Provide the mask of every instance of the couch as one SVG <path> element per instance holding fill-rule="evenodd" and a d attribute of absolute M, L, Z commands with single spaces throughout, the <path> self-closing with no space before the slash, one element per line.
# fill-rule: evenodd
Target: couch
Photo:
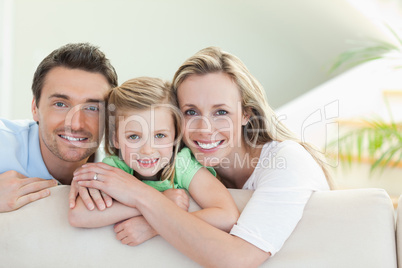
<path fill-rule="evenodd" d="M 93 229 L 74 228 L 68 224 L 68 198 L 69 186 L 56 186 L 51 191 L 51 196 L 25 206 L 14 212 L 0 213 L 0 267 L 142 267 L 199 267 L 199 265 L 178 251 L 159 236 L 135 247 L 123 245 L 115 237 L 112 226 Z M 278 253 L 263 264 L 262 267 L 276 268 L 297 267 L 390 267 L 397 267 L 397 257 L 402 258 L 402 248 L 396 246 L 396 228 L 398 237 L 402 237 L 402 222 L 398 220 L 395 228 L 394 211 L 390 198 L 383 189 L 358 189 L 356 190 L 340 190 L 314 193 L 305 208 L 304 215 L 292 234 Z M 252 191 L 229 189 L 241 211 L 252 194 Z M 199 209 L 198 205 L 191 200 L 190 211 Z M 402 213 L 401 199 L 398 214 Z"/>

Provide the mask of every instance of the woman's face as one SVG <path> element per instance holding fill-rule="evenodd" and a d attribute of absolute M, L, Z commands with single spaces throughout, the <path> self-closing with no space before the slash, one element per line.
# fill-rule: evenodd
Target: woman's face
<path fill-rule="evenodd" d="M 219 72 L 202 75 L 191 75 L 184 80 L 179 87 L 177 91 L 180 110 L 183 112 L 185 120 L 184 142 L 191 150 L 198 161 L 205 166 L 213 166 L 233 163 L 233 154 L 238 148 L 242 146 L 242 125 L 246 124 L 248 118 L 243 114 L 241 104 L 241 97 L 237 86 L 227 74 Z"/>

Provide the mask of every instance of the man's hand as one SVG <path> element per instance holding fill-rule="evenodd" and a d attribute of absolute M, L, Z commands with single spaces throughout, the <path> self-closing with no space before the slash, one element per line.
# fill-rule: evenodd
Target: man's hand
<path fill-rule="evenodd" d="M 15 171 L 11 170 L 0 174 L 0 212 L 6 212 L 15 210 L 25 205 L 50 195 L 50 190 L 47 188 L 53 187 L 57 185 L 57 180 L 47 180 L 39 178 L 29 178 Z"/>
<path fill-rule="evenodd" d="M 99 210 L 103 210 L 107 207 L 111 207 L 113 202 L 111 197 L 96 189 L 83 187 L 78 185 L 78 182 L 73 180 L 71 186 L 69 196 L 69 205 L 71 209 L 75 207 L 77 195 L 79 194 L 86 207 L 90 210 L 92 210 L 95 208 L 94 203 L 95 203 Z"/>
<path fill-rule="evenodd" d="M 116 238 L 121 241 L 121 243 L 131 246 L 135 246 L 140 244 L 152 238 L 159 234 L 151 227 L 143 216 L 137 216 L 132 218 L 116 224 L 115 223 L 114 230 L 116 234 Z"/>

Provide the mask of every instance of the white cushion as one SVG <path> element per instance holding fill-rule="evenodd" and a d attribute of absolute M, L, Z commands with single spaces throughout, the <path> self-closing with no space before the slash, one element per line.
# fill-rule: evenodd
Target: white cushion
<path fill-rule="evenodd" d="M 179 252 L 159 236 L 152 239 L 136 247 L 123 246 L 115 237 L 112 226 L 93 229 L 72 228 L 68 222 L 68 198 L 69 186 L 53 187 L 51 196 L 28 205 L 14 212 L 0 213 L 0 267 L 122 267 L 126 266 L 139 267 L 198 267 L 200 266 Z M 396 267 L 395 233 L 392 204 L 385 191 L 377 189 L 367 189 L 363 190 L 349 190 L 314 193 L 306 207 L 304 215 L 297 227 L 280 252 L 266 262 L 262 267 Z M 253 192 L 251 191 L 229 189 L 241 211 Z M 190 211 L 200 208 L 191 200 Z"/>

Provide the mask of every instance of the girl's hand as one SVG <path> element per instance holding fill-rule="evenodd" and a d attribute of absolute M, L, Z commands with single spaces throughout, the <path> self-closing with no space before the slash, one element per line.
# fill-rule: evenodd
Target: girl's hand
<path fill-rule="evenodd" d="M 116 238 L 121 241 L 121 243 L 131 246 L 135 246 L 140 244 L 152 238 L 158 234 L 149 224 L 143 216 L 137 216 L 132 218 L 131 218 L 122 222 L 118 223 L 114 226 L 114 230 L 116 234 Z"/>
<path fill-rule="evenodd" d="M 105 193 L 121 203 L 134 208 L 135 207 L 135 198 L 136 192 L 141 191 L 145 185 L 133 176 L 118 168 L 112 167 L 104 163 L 90 163 L 84 165 L 79 169 L 75 171 L 73 181 L 77 181 L 79 186 L 97 189 Z"/>
<path fill-rule="evenodd" d="M 178 206 L 183 209 L 183 210 L 188 211 L 189 205 L 189 197 L 184 189 L 169 189 L 163 192 L 163 193 L 165 196 L 166 197 L 172 201 Z"/>

